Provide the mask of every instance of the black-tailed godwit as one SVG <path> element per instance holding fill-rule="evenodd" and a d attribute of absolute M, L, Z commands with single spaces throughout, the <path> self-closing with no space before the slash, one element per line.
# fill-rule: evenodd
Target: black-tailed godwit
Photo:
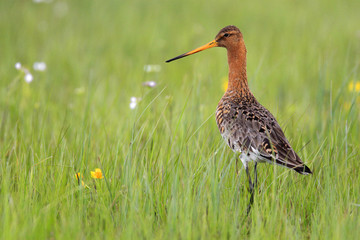
<path fill-rule="evenodd" d="M 240 158 L 245 168 L 249 183 L 249 191 L 251 195 L 250 199 L 249 210 L 253 201 L 254 186 L 256 187 L 257 183 L 257 163 L 264 162 L 280 165 L 292 169 L 301 174 L 312 174 L 311 170 L 305 165 L 290 145 L 281 128 L 272 114 L 263 106 L 259 103 L 251 92 L 248 86 L 246 67 L 246 49 L 242 34 L 238 28 L 234 26 L 228 26 L 220 30 L 214 40 L 205 45 L 166 61 L 168 62 L 214 47 L 223 47 L 227 49 L 228 62 L 229 68 L 229 78 L 228 87 L 224 95 L 221 99 L 216 110 L 216 121 L 221 134 L 223 138 L 232 150 L 240 153 Z M 254 161 L 254 185 L 251 178 L 248 163 Z"/>

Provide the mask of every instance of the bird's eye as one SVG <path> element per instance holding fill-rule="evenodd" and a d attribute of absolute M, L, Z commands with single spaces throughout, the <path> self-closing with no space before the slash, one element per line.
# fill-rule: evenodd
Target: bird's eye
<path fill-rule="evenodd" d="M 222 36 L 227 37 L 231 36 L 229 35 L 231 34 L 226 33 Z"/>

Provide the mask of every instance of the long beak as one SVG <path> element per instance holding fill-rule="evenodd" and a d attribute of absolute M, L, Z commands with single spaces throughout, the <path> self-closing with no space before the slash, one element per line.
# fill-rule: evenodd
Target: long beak
<path fill-rule="evenodd" d="M 193 54 L 210 48 L 217 47 L 218 45 L 218 43 L 214 40 L 202 46 L 191 51 L 178 56 L 173 58 L 166 61 L 167 63 L 173 61 L 187 56 Z"/>

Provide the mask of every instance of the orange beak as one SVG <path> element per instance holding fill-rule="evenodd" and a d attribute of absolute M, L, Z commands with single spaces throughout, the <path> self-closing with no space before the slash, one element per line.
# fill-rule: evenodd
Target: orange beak
<path fill-rule="evenodd" d="M 218 46 L 218 42 L 217 44 L 216 40 L 214 40 L 202 46 L 191 51 L 178 56 L 173 58 L 166 61 L 167 63 L 184 57 L 188 56 L 193 54 L 210 48 L 216 47 Z"/>

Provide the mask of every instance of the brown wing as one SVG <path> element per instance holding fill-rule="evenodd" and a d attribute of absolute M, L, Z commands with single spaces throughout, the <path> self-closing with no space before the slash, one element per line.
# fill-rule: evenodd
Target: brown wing
<path fill-rule="evenodd" d="M 283 132 L 273 115 L 264 107 L 255 100 L 250 105 L 247 101 L 246 104 L 239 102 L 228 102 L 226 101 L 219 105 L 217 113 L 217 120 L 219 128 L 222 134 L 226 131 L 229 146 L 234 150 L 240 148 L 242 152 L 252 152 L 258 155 L 259 158 L 268 162 L 272 162 L 292 169 L 302 174 L 312 174 L 311 170 L 304 164 L 290 145 Z M 221 124 L 220 125 L 218 119 L 220 119 Z"/>

